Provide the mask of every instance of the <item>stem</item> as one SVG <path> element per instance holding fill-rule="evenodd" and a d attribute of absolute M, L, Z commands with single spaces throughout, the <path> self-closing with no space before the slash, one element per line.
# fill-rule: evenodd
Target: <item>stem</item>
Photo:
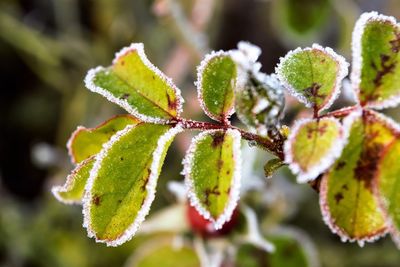
<path fill-rule="evenodd" d="M 320 117 L 320 118 L 325 117 L 329 117 L 342 118 L 346 116 L 352 112 L 353 111 L 359 108 L 359 106 L 350 106 L 352 107 L 347 107 L 337 110 L 327 113 L 321 116 Z"/>
<path fill-rule="evenodd" d="M 281 138 L 276 139 L 268 137 L 263 137 L 259 135 L 251 133 L 237 127 L 233 126 L 229 124 L 221 124 L 206 122 L 196 121 L 179 118 L 176 121 L 176 123 L 180 123 L 184 129 L 201 130 L 224 130 L 231 129 L 238 130 L 243 138 L 249 141 L 254 141 L 263 148 L 267 150 L 282 160 L 284 159 L 283 148 L 283 144 L 284 140 Z"/>

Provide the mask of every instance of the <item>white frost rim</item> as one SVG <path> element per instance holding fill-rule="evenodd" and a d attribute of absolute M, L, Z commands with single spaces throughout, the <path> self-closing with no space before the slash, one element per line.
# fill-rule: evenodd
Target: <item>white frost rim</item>
<path fill-rule="evenodd" d="M 280 61 L 275 69 L 275 73 L 276 73 L 279 80 L 289 92 L 293 96 L 297 98 L 300 102 L 304 103 L 306 107 L 311 108 L 312 104 L 304 95 L 297 92 L 290 84 L 287 80 L 282 74 L 282 70 L 284 62 L 294 55 L 306 51 L 318 50 L 325 53 L 336 61 L 338 65 L 338 72 L 336 76 L 335 86 L 332 91 L 331 95 L 327 96 L 325 103 L 318 111 L 322 111 L 328 109 L 338 97 L 340 93 L 340 89 L 342 80 L 348 75 L 348 70 L 349 64 L 344 57 L 334 52 L 331 48 L 327 47 L 323 47 L 318 44 L 314 43 L 312 47 L 308 47 L 303 49 L 299 47 L 293 50 L 288 52 L 285 56 L 280 58 Z"/>
<path fill-rule="evenodd" d="M 381 22 L 390 23 L 394 26 L 399 26 L 397 23 L 395 18 L 391 16 L 387 16 L 379 14 L 375 11 L 371 12 L 363 13 L 357 21 L 354 29 L 352 35 L 352 70 L 350 78 L 356 101 L 359 103 L 359 92 L 360 94 L 359 86 L 361 82 L 362 56 L 362 37 L 366 26 L 369 22 L 374 21 Z M 396 106 L 400 101 L 400 94 L 383 101 L 372 101 L 365 106 L 378 109 L 380 109 Z"/>
<path fill-rule="evenodd" d="M 80 204 L 83 202 L 80 200 L 71 200 L 63 198 L 60 194 L 61 193 L 66 193 L 73 189 L 75 185 L 76 179 L 75 180 L 76 175 L 80 170 L 82 168 L 96 157 L 92 156 L 78 164 L 75 169 L 67 176 L 66 181 L 64 185 L 61 185 L 53 186 L 51 190 L 52 193 L 57 200 L 65 204 L 71 205 L 74 204 Z"/>
<path fill-rule="evenodd" d="M 221 51 L 213 51 L 205 56 L 205 57 L 197 68 L 197 80 L 195 83 L 195 85 L 197 89 L 198 98 L 202 109 L 209 117 L 217 121 L 221 121 L 221 118 L 216 116 L 208 110 L 208 109 L 204 101 L 203 94 L 203 74 L 206 68 L 212 59 L 213 60 L 215 58 L 225 56 L 230 56 L 230 53 L 225 51 L 219 50 Z M 232 107 L 224 114 L 224 118 L 229 118 L 235 111 L 234 105 L 232 105 Z M 238 83 L 238 77 L 236 77 L 236 83 Z"/>
<path fill-rule="evenodd" d="M 191 144 L 183 161 L 184 168 L 182 174 L 185 174 L 185 183 L 190 203 L 205 219 L 211 222 L 216 230 L 221 229 L 225 222 L 229 221 L 237 205 L 240 196 L 241 176 L 241 166 L 242 162 L 240 144 L 241 136 L 239 130 L 229 129 L 225 131 L 221 130 L 211 130 L 202 132 L 192 139 Z M 194 158 L 198 143 L 203 140 L 209 135 L 216 132 L 222 132 L 233 137 L 233 155 L 235 164 L 231 186 L 228 203 L 226 205 L 222 214 L 217 219 L 213 218 L 208 210 L 204 208 L 196 194 L 194 188 L 193 179 L 191 172 L 193 166 Z"/>
<path fill-rule="evenodd" d="M 114 96 L 108 91 L 101 87 L 95 85 L 94 80 L 97 74 L 102 71 L 110 71 L 109 69 L 102 66 L 97 67 L 89 70 L 84 80 L 86 87 L 91 91 L 99 94 L 107 98 L 111 102 L 115 103 L 123 108 L 128 112 L 136 117 L 142 121 L 152 123 L 165 124 L 169 122 L 169 120 L 161 118 L 152 117 L 142 114 L 134 107 L 129 104 L 127 100 L 118 98 Z M 137 51 L 138 54 L 143 63 L 151 70 L 162 80 L 166 82 L 174 91 L 176 95 L 177 101 L 177 116 L 179 117 L 182 111 L 182 105 L 184 101 L 181 95 L 181 92 L 172 81 L 171 78 L 168 77 L 149 61 L 144 51 L 144 45 L 141 43 L 133 43 L 129 46 L 125 47 L 115 54 L 115 58 L 113 60 L 113 65 L 117 62 L 119 58 L 132 51 Z"/>
<path fill-rule="evenodd" d="M 323 220 L 333 233 L 338 235 L 341 239 L 342 242 L 357 242 L 361 248 L 365 242 L 374 242 L 380 238 L 386 235 L 389 231 L 388 226 L 381 231 L 373 235 L 358 239 L 349 237 L 347 233 L 342 229 L 335 224 L 335 222 L 330 213 L 329 206 L 327 200 L 327 175 L 324 175 L 321 181 L 319 196 L 319 202 Z M 345 135 L 347 135 L 347 141 L 350 134 L 353 123 L 362 116 L 363 111 L 361 108 L 354 111 L 347 116 L 344 120 Z"/>
<path fill-rule="evenodd" d="M 297 174 L 297 183 L 305 183 L 313 180 L 320 174 L 330 167 L 334 162 L 341 154 L 347 140 L 344 128 L 337 119 L 333 118 L 323 118 L 319 121 L 329 121 L 334 123 L 338 126 L 339 130 L 339 135 L 336 141 L 332 145 L 332 146 L 326 154 L 325 157 L 321 158 L 319 162 L 315 163 L 308 171 L 303 171 L 298 163 L 294 160 L 292 148 L 292 145 L 295 141 L 299 130 L 305 125 L 311 122 L 315 122 L 315 119 L 300 119 L 296 121 L 294 125 L 290 134 L 284 144 L 285 161 L 288 165 L 293 174 Z"/>
<path fill-rule="evenodd" d="M 170 129 L 158 139 L 157 146 L 152 155 L 152 161 L 150 169 L 149 181 L 146 186 L 147 194 L 142 207 L 139 211 L 134 221 L 117 239 L 109 241 L 107 240 L 98 239 L 92 228 L 90 215 L 92 194 L 91 192 L 99 170 L 100 170 L 103 159 L 107 156 L 108 152 L 119 139 L 127 134 L 134 129 L 136 125 L 129 125 L 122 130 L 116 133 L 108 142 L 104 144 L 101 152 L 96 155 L 96 160 L 92 169 L 87 183 L 85 189 L 85 194 L 83 198 L 83 227 L 87 228 L 88 237 L 95 238 L 96 242 L 105 243 L 109 246 L 118 246 L 130 240 L 135 234 L 149 212 L 152 203 L 155 197 L 157 181 L 159 174 L 159 170 L 162 163 L 162 155 L 165 149 L 165 145 L 173 139 L 175 135 L 183 131 L 182 125 L 178 124 L 175 127 Z"/>

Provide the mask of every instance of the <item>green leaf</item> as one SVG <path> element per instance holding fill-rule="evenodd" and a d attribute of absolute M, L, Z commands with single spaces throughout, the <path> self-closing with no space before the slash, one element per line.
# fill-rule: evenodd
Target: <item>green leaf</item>
<path fill-rule="evenodd" d="M 61 202 L 68 204 L 77 204 L 81 203 L 82 198 L 84 194 L 84 190 L 86 183 L 88 179 L 95 160 L 95 156 L 93 156 L 83 161 L 73 170 L 71 174 L 67 177 L 66 182 L 63 186 L 53 186 L 52 191 L 53 195 Z"/>
<path fill-rule="evenodd" d="M 171 79 L 167 77 L 148 60 L 144 52 L 143 44 L 139 43 L 133 43 L 116 54 L 112 66 L 108 68 L 98 67 L 89 71 L 85 79 L 85 83 L 88 89 L 105 97 L 110 101 L 117 104 L 142 121 L 156 123 L 164 123 L 177 118 L 181 112 L 183 100 L 180 95 L 180 90 L 172 83 Z"/>
<path fill-rule="evenodd" d="M 308 107 L 312 107 L 318 111 L 329 108 L 340 92 L 341 82 L 348 72 L 348 64 L 343 57 L 338 55 L 331 48 L 324 48 L 318 45 L 314 44 L 311 48 L 297 49 L 288 53 L 280 62 L 276 69 L 279 78 L 289 92 Z"/>
<path fill-rule="evenodd" d="M 186 244 L 178 247 L 174 246 L 172 238 L 155 238 L 143 244 L 140 248 L 136 250 L 132 257 L 126 266 L 131 267 L 197 267 L 201 266 L 200 260 L 195 250 L 190 246 Z"/>
<path fill-rule="evenodd" d="M 377 195 L 385 214 L 389 217 L 390 229 L 393 239 L 400 248 L 400 166 L 399 162 L 400 154 L 400 140 L 398 138 L 386 148 L 379 162 L 375 178 L 376 190 Z M 400 134 L 400 127 L 398 130 L 398 134 Z"/>
<path fill-rule="evenodd" d="M 358 96 L 358 100 L 361 105 L 379 109 L 397 105 L 400 101 L 400 27 L 395 18 L 377 14 L 376 12 L 371 12 L 362 14 L 357 22 L 353 34 L 353 60 L 351 77 L 353 88 Z"/>
<path fill-rule="evenodd" d="M 361 245 L 366 241 L 373 241 L 386 233 L 387 229 L 386 219 L 379 207 L 379 204 L 373 193 L 373 178 L 378 167 L 380 157 L 387 146 L 396 139 L 396 130 L 392 123 L 385 116 L 365 109 L 362 113 L 358 111 L 354 112 L 347 118 L 348 122 L 347 124 L 351 126 L 348 144 L 344 148 L 341 156 L 335 163 L 329 171 L 322 179 L 320 189 L 320 204 L 324 219 L 333 232 L 339 234 L 343 240 L 358 241 Z"/>
<path fill-rule="evenodd" d="M 285 165 L 285 162 L 278 158 L 276 158 L 269 160 L 264 166 L 264 173 L 267 178 L 273 177 L 271 176 L 281 167 Z"/>
<path fill-rule="evenodd" d="M 241 158 L 240 142 L 241 136 L 237 130 L 229 130 L 225 131 L 219 130 L 205 131 L 194 138 L 185 158 L 183 162 L 184 166 L 185 181 L 189 194 L 190 202 L 204 218 L 210 220 L 217 230 L 221 228 L 225 222 L 229 221 L 239 198 L 239 193 L 241 176 L 240 172 Z"/>
<path fill-rule="evenodd" d="M 129 125 L 123 130 L 114 135 L 109 142 L 105 144 L 103 149 L 96 157 L 95 163 L 87 184 L 83 201 L 84 225 L 87 229 L 90 237 L 95 237 L 96 241 L 104 243 L 110 246 L 117 246 L 131 239 L 148 213 L 155 194 L 156 185 L 167 150 L 174 136 L 183 129 L 179 126 L 161 125 L 141 123 L 136 125 Z"/>
<path fill-rule="evenodd" d="M 207 55 L 198 68 L 198 79 L 196 83 L 198 91 L 198 97 L 202 108 L 207 115 L 211 118 L 218 121 L 226 121 L 234 112 L 234 90 L 237 80 L 237 71 L 235 62 L 232 59 L 228 52 L 221 51 L 217 52 L 213 52 Z"/>
<path fill-rule="evenodd" d="M 308 182 L 314 179 L 332 165 L 335 159 L 339 157 L 342 151 L 346 138 L 341 125 L 335 118 L 323 118 L 321 119 L 305 119 L 296 121 L 289 136 L 284 145 L 285 157 L 285 161 L 294 174 L 298 174 L 297 181 L 300 183 Z"/>
<path fill-rule="evenodd" d="M 105 143 L 117 132 L 123 129 L 128 125 L 134 125 L 140 123 L 137 119 L 132 116 L 128 115 L 118 115 L 104 122 L 98 126 L 94 128 L 87 128 L 80 126 L 73 132 L 67 144 L 67 146 L 72 162 L 76 164 L 81 162 L 100 152 L 104 143 Z"/>

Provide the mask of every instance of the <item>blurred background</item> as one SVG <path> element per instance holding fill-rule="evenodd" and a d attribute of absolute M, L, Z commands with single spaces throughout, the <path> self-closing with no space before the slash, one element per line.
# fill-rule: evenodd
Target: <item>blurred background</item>
<path fill-rule="evenodd" d="M 272 73 L 280 57 L 298 46 L 309 46 L 314 42 L 331 47 L 351 61 L 350 41 L 354 23 L 362 12 L 374 10 L 400 19 L 400 0 L 136 0 L 0 0 L 0 74 L 1 79 L 0 102 L 0 267 L 83 266 L 131 266 L 128 258 L 145 244 L 152 235 L 141 235 L 119 248 L 108 248 L 86 237 L 80 207 L 62 205 L 50 194 L 51 185 L 62 184 L 72 167 L 65 146 L 71 132 L 79 125 L 93 127 L 115 114 L 124 113 L 121 109 L 85 89 L 83 79 L 88 69 L 98 65 L 109 65 L 116 51 L 133 42 L 143 42 L 149 59 L 175 81 L 185 97 L 184 116 L 206 120 L 199 107 L 193 82 L 196 76 L 195 68 L 204 54 L 212 50 L 235 48 L 238 41 L 245 40 L 260 46 L 263 52 L 260 59 L 265 73 Z M 271 225 L 290 226 L 307 238 L 303 246 L 312 247 L 308 253 L 315 266 L 400 266 L 400 253 L 388 237 L 361 248 L 356 244 L 342 243 L 336 235 L 332 234 L 321 218 L 317 195 L 308 185 L 296 185 L 288 170 L 283 169 L 270 180 L 263 179 L 262 164 L 249 166 L 249 176 L 259 176 L 264 191 L 252 194 L 250 188 L 242 200 L 253 204 L 262 226 L 267 228 Z M 190 138 L 182 134 L 171 148 L 158 185 L 158 192 L 152 211 L 154 213 L 177 202 L 167 189 L 166 182 L 172 180 L 182 180 L 180 163 Z M 293 119 L 303 113 L 301 105 L 287 99 L 285 123 L 289 125 Z M 265 161 L 267 154 L 252 147 L 247 153 L 253 154 Z M 400 121 L 399 108 L 386 111 L 396 120 Z M 344 93 L 336 107 L 352 102 Z M 243 261 L 236 266 L 252 266 Z"/>

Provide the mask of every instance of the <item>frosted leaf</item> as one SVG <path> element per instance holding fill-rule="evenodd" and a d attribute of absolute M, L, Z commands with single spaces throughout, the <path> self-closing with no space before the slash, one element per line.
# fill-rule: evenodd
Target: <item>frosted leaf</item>
<path fill-rule="evenodd" d="M 234 112 L 234 90 L 236 86 L 238 77 L 236 65 L 228 52 L 219 51 L 217 52 L 212 52 L 206 56 L 197 69 L 197 82 L 195 83 L 197 88 L 198 96 L 201 106 L 205 113 L 211 118 L 218 121 L 225 122 Z"/>
<path fill-rule="evenodd" d="M 298 48 L 286 54 L 286 56 L 280 59 L 280 62 L 276 68 L 278 78 L 289 92 L 308 107 L 313 107 L 316 111 L 321 111 L 329 108 L 340 93 L 341 82 L 347 76 L 349 65 L 343 57 L 337 54 L 330 48 L 324 48 L 317 44 L 313 44 L 312 47 L 302 49 Z"/>
<path fill-rule="evenodd" d="M 104 146 L 102 151 L 96 156 L 96 160 L 85 189 L 85 195 L 83 201 L 84 227 L 87 228 L 89 237 L 95 237 L 97 242 L 105 243 L 109 246 L 117 246 L 131 239 L 148 213 L 154 199 L 157 181 L 168 148 L 174 136 L 183 130 L 181 126 L 158 125 L 142 123 L 134 126 L 129 125 L 124 129 L 115 134 Z"/>
<path fill-rule="evenodd" d="M 142 121 L 154 123 L 166 123 L 179 117 L 182 110 L 182 105 L 183 101 L 179 89 L 172 83 L 171 79 L 166 76 L 148 60 L 144 52 L 143 44 L 139 43 L 133 43 L 128 47 L 124 48 L 118 53 L 113 61 L 113 65 L 107 68 L 102 67 L 98 67 L 89 71 L 85 79 L 85 84 L 88 89 L 105 97 L 110 101 L 117 104 Z"/>
<path fill-rule="evenodd" d="M 369 12 L 361 15 L 354 28 L 352 40 L 352 50 L 353 58 L 351 78 L 352 86 L 357 96 L 358 102 L 364 106 L 379 109 L 396 106 L 400 101 L 400 67 L 398 63 L 400 62 L 400 27 L 395 18 L 393 17 L 381 15 L 376 12 Z"/>
<path fill-rule="evenodd" d="M 332 165 L 335 160 L 340 156 L 346 141 L 341 124 L 335 118 L 323 118 L 318 120 L 308 119 L 297 120 L 288 138 L 285 142 L 284 147 L 285 161 L 294 174 L 297 174 L 297 181 L 300 183 L 308 182 L 314 179 Z"/>
<path fill-rule="evenodd" d="M 349 129 L 349 135 L 348 142 L 344 148 L 342 154 L 326 174 L 322 177 L 320 188 L 320 201 L 321 211 L 325 222 L 333 232 L 339 235 L 343 241 L 361 241 L 372 242 L 384 235 L 388 232 L 387 218 L 380 208 L 378 200 L 375 195 L 374 191 L 373 178 L 376 175 L 380 157 L 387 146 L 397 138 L 398 127 L 390 123 L 390 120 L 386 118 L 382 115 L 372 111 L 364 109 L 361 114 L 360 110 L 356 111 L 357 115 L 350 115 L 351 123 L 346 123 L 347 117 L 344 123 Z"/>
<path fill-rule="evenodd" d="M 236 206 L 239 198 L 241 178 L 241 166 L 240 133 L 236 130 L 229 129 L 225 131 L 219 130 L 204 131 L 194 138 L 183 161 L 184 168 L 183 172 L 188 192 L 190 203 L 205 219 L 210 220 L 216 230 L 221 229 L 224 223 L 229 221 Z"/>

